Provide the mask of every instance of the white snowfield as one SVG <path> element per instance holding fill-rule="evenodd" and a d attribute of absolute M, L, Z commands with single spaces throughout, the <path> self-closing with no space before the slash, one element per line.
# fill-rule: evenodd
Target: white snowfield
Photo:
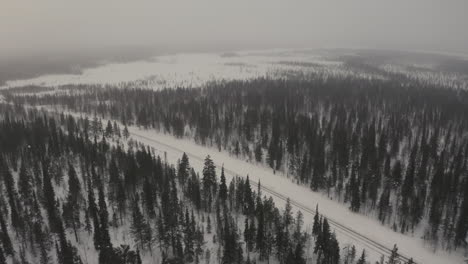
<path fill-rule="evenodd" d="M 224 165 L 226 176 L 228 180 L 233 176 L 233 172 L 242 177 L 248 175 L 251 180 L 255 182 L 261 181 L 261 185 L 309 208 L 314 208 L 318 204 L 320 213 L 338 223 L 381 245 L 391 249 L 394 244 L 398 244 L 399 252 L 406 257 L 412 257 L 416 263 L 429 264 L 463 263 L 464 257 L 459 253 L 450 253 L 439 250 L 435 253 L 429 246 L 425 247 L 423 239 L 412 237 L 395 232 L 375 220 L 362 215 L 351 212 L 347 206 L 332 200 L 319 193 L 311 191 L 308 187 L 297 185 L 283 175 L 273 173 L 270 169 L 235 158 L 224 152 L 220 152 L 216 149 L 198 145 L 191 140 L 179 139 L 169 135 L 156 132 L 152 130 L 145 130 L 135 127 L 129 127 L 130 135 L 138 141 L 154 148 L 171 162 L 177 162 L 185 151 L 189 157 L 191 165 L 199 172 L 203 169 L 203 159 L 209 154 L 217 166 L 219 178 L 221 166 Z M 359 249 L 365 249 L 372 263 L 380 259 L 381 255 L 385 253 L 376 245 L 371 243 L 352 233 L 331 224 L 336 233 L 342 249 L 348 242 L 354 244 Z M 303 212 L 306 225 L 312 224 L 314 214 L 305 210 L 293 203 L 293 207 Z M 285 200 L 277 196 L 272 196 L 275 202 L 280 208 L 284 208 Z M 271 193 L 263 191 L 263 195 L 270 196 Z M 252 183 L 253 187 L 257 185 Z"/>
<path fill-rule="evenodd" d="M 366 79 L 388 79 L 385 74 L 349 67 L 336 53 L 320 50 L 262 50 L 260 51 L 243 51 L 227 53 L 180 53 L 156 56 L 149 59 L 123 63 L 104 63 L 96 67 L 83 69 L 81 73 L 75 74 L 49 74 L 30 79 L 18 80 L 8 80 L 0 89 L 29 86 L 59 87 L 65 85 L 75 85 L 82 84 L 104 86 L 110 85 L 120 87 L 135 87 L 151 89 L 182 87 L 199 87 L 213 81 L 245 80 L 262 77 L 275 78 L 283 78 L 299 72 L 303 74 L 315 73 L 327 77 L 339 76 Z M 394 74 L 401 74 L 413 80 L 431 84 L 460 89 L 468 89 L 468 75 L 459 73 L 439 72 L 432 69 L 433 65 L 395 64 L 390 64 L 379 65 L 379 69 L 385 73 Z M 345 56 L 359 56 L 353 53 L 346 53 Z"/>
<path fill-rule="evenodd" d="M 136 87 L 152 89 L 183 87 L 200 87 L 212 81 L 246 80 L 261 77 L 279 78 L 285 76 L 277 73 L 295 72 L 299 70 L 306 73 L 314 72 L 324 74 L 328 76 L 353 76 L 363 78 L 382 78 L 384 77 L 362 72 L 353 71 L 344 66 L 342 62 L 334 59 L 331 55 L 322 52 L 276 50 L 272 51 L 247 51 L 232 53 L 181 53 L 158 56 L 145 60 L 123 63 L 112 63 L 85 69 L 80 74 L 51 74 L 23 80 L 9 80 L 0 89 L 26 86 L 30 85 L 50 87 L 55 87 L 72 84 L 107 85 L 126 87 Z"/>

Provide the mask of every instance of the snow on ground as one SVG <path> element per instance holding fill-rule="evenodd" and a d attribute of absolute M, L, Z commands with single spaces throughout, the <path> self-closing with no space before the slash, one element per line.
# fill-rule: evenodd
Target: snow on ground
<path fill-rule="evenodd" d="M 462 74 L 456 73 L 451 73 L 438 71 L 434 70 L 434 65 L 404 65 L 388 64 L 380 65 L 380 69 L 390 73 L 397 74 L 401 74 L 406 77 L 414 81 L 418 81 L 423 83 L 427 83 L 438 86 L 450 88 L 461 89 L 465 90 L 468 89 L 468 76 Z"/>
<path fill-rule="evenodd" d="M 91 84 L 133 86 L 152 88 L 187 86 L 185 87 L 201 86 L 210 81 L 217 80 L 249 79 L 264 76 L 282 76 L 276 74 L 281 71 L 285 72 L 297 70 L 319 72 L 331 75 L 351 75 L 363 78 L 382 78 L 362 72 L 357 72 L 344 68 L 340 61 L 335 61 L 326 55 L 307 52 L 271 51 L 269 52 L 245 52 L 218 54 L 213 53 L 195 54 L 177 54 L 154 57 L 150 60 L 116 64 L 109 64 L 84 70 L 82 74 L 49 75 L 27 80 L 8 81 L 5 86 L 0 88 L 19 87 L 29 85 L 50 86 L 54 87 L 69 84 Z M 135 127 L 128 127 L 133 138 L 156 149 L 162 157 L 166 156 L 169 162 L 175 164 L 185 151 L 189 155 L 191 164 L 198 171 L 202 170 L 204 157 L 209 154 L 220 169 L 222 163 L 227 170 L 236 172 L 240 176 L 249 175 L 252 182 L 260 180 L 263 185 L 311 208 L 319 203 L 319 211 L 328 217 L 389 248 L 396 244 L 403 255 L 414 258 L 417 263 L 431 264 L 448 263 L 463 263 L 462 254 L 439 251 L 434 253 L 429 246 L 425 246 L 422 239 L 397 233 L 375 220 L 348 210 L 348 206 L 332 200 L 319 193 L 313 192 L 307 187 L 298 185 L 282 175 L 273 173 L 270 169 L 231 157 L 228 153 L 197 145 L 193 141 L 177 139 L 171 136 Z M 358 250 L 365 248 L 371 259 L 376 262 L 380 257 L 380 253 L 343 232 L 336 230 L 341 247 L 349 243 L 355 244 Z M 415 78 L 435 82 L 443 80 L 443 83 L 460 84 L 451 76 L 434 76 L 429 72 L 419 71 L 419 75 L 412 73 Z M 407 73 L 407 69 L 387 65 L 382 68 L 388 72 Z M 313 215 L 303 211 L 306 226 L 312 223 Z M 284 209 L 285 201 L 274 196 L 275 204 Z M 228 179 L 233 176 L 227 173 Z"/>
<path fill-rule="evenodd" d="M 176 87 L 197 87 L 202 86 L 208 82 L 218 80 L 243 80 L 268 76 L 273 78 L 285 76 L 276 74 L 280 72 L 300 71 L 309 72 L 319 72 L 329 75 L 351 75 L 367 78 L 374 77 L 383 78 L 379 76 L 372 76 L 366 73 L 357 73 L 344 68 L 341 61 L 336 61 L 326 54 L 322 53 L 274 50 L 276 51 L 241 52 L 220 54 L 216 53 L 181 53 L 169 55 L 157 56 L 147 60 L 124 63 L 111 63 L 92 68 L 84 69 L 81 74 L 53 74 L 25 80 L 10 80 L 1 88 L 16 87 L 31 85 L 53 87 L 70 84 L 116 85 L 144 87 L 154 89 Z"/>
<path fill-rule="evenodd" d="M 110 85 L 124 87 L 135 87 L 153 89 L 181 87 L 200 87 L 211 81 L 245 80 L 259 77 L 282 78 L 298 72 L 303 74 L 316 73 L 328 77 L 340 76 L 367 79 L 373 78 L 380 79 L 387 79 L 388 77 L 381 74 L 347 66 L 336 53 L 316 50 L 280 50 L 245 51 L 221 53 L 180 53 L 157 56 L 144 60 L 122 63 L 111 63 L 85 69 L 79 74 L 51 74 L 23 80 L 8 80 L 4 86 L 0 86 L 1 89 L 32 85 L 50 87 L 55 87 L 69 84 Z M 396 61 L 379 65 L 378 68 L 388 73 L 401 74 L 413 80 L 460 89 L 468 89 L 468 75 L 434 70 L 435 65 L 429 64 L 407 64 Z M 356 54 L 347 54 L 354 56 L 360 56 Z"/>
<path fill-rule="evenodd" d="M 151 130 L 144 129 L 134 126 L 128 126 L 131 138 L 152 148 L 155 153 L 172 164 L 177 164 L 184 151 L 189 157 L 191 166 L 198 172 L 203 171 L 204 159 L 209 154 L 217 167 L 218 179 L 223 165 L 228 183 L 234 176 L 249 177 L 252 182 L 252 188 L 256 188 L 256 182 L 260 181 L 262 185 L 310 208 L 314 208 L 318 203 L 320 213 L 326 217 L 335 221 L 391 249 L 395 243 L 399 247 L 399 253 L 406 257 L 412 257 L 417 264 L 438 264 L 463 263 L 464 257 L 460 252 L 448 252 L 440 250 L 434 252 L 432 247 L 425 245 L 424 240 L 395 232 L 386 226 L 381 225 L 380 222 L 364 215 L 351 212 L 347 205 L 331 200 L 321 193 L 311 191 L 307 186 L 299 185 L 293 182 L 285 176 L 279 173 L 274 174 L 272 170 L 261 165 L 247 162 L 236 158 L 223 151 L 213 148 L 202 146 L 189 139 L 179 139 L 170 135 Z M 380 260 L 381 252 L 349 234 L 335 229 L 338 240 L 342 249 L 349 244 L 355 245 L 359 254 L 364 248 L 371 263 Z M 55 112 L 63 112 L 79 118 L 82 114 L 65 111 L 57 107 L 43 107 L 44 110 Z M 304 217 L 305 228 L 311 228 L 313 221 L 313 215 L 302 210 Z M 285 208 L 285 200 L 272 196 L 276 205 L 280 208 Z M 102 119 L 102 123 L 107 123 L 108 119 Z M 269 193 L 263 192 L 263 195 L 269 197 Z M 294 211 L 299 209 L 293 204 Z M 231 171 L 238 173 L 232 176 Z"/>
<path fill-rule="evenodd" d="M 249 176 L 252 181 L 260 180 L 261 184 L 312 208 L 319 203 L 319 211 L 325 216 L 343 224 L 363 235 L 384 245 L 388 248 L 392 248 L 394 244 L 398 244 L 399 252 L 405 256 L 412 257 L 418 263 L 430 264 L 453 263 L 462 263 L 464 257 L 460 254 L 437 251 L 435 254 L 431 248 L 425 247 L 422 239 L 401 234 L 393 231 L 375 220 L 362 215 L 351 212 L 347 206 L 332 200 L 317 192 L 313 192 L 307 187 L 298 185 L 282 175 L 275 174 L 269 169 L 231 157 L 228 153 L 201 146 L 189 140 L 184 140 L 150 130 L 144 130 L 134 127 L 128 127 L 133 138 L 156 149 L 165 155 L 170 162 L 176 162 L 185 151 L 189 156 L 191 164 L 197 171 L 202 171 L 204 157 L 209 154 L 220 170 L 221 164 L 228 170 L 238 172 L 239 176 Z M 381 254 L 362 244 L 346 234 L 336 231 L 341 247 L 347 243 L 354 243 L 358 249 L 365 248 L 373 262 L 378 260 Z M 306 225 L 312 223 L 314 215 L 303 212 Z M 275 202 L 280 208 L 284 208 L 285 201 L 274 197 Z M 226 175 L 231 178 L 234 175 Z"/>

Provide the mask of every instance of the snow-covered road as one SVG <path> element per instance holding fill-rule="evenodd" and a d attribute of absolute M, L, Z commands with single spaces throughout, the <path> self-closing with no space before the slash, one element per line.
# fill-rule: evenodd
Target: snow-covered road
<path fill-rule="evenodd" d="M 260 181 L 265 195 L 273 197 L 274 201 L 280 208 L 284 208 L 287 198 L 290 198 L 294 209 L 304 212 L 304 222 L 306 227 L 311 227 L 315 213 L 313 209 L 318 203 L 320 213 L 330 219 L 342 249 L 344 245 L 351 244 L 355 245 L 359 252 L 364 248 L 371 263 L 379 260 L 382 255 L 388 256 L 388 251 L 397 243 L 401 255 L 405 257 L 412 257 L 417 264 L 435 264 L 464 263 L 464 256 L 459 252 L 448 252 L 440 250 L 436 252 L 420 238 L 401 234 L 393 231 L 376 220 L 361 214 L 351 212 L 346 205 L 328 198 L 323 194 L 311 191 L 307 186 L 298 185 L 283 175 L 274 172 L 270 169 L 258 164 L 254 164 L 232 157 L 226 152 L 212 148 L 199 145 L 188 139 L 179 139 L 167 134 L 161 133 L 154 130 L 148 130 L 129 125 L 128 129 L 132 138 L 154 149 L 157 154 L 166 159 L 170 163 L 176 164 L 184 152 L 189 156 L 191 166 L 198 172 L 203 170 L 205 156 L 210 155 L 214 162 L 220 175 L 221 166 L 224 166 L 227 180 L 237 175 L 243 177 L 249 175 L 250 180 L 256 182 Z M 49 111 L 60 112 L 61 110 L 44 107 Z M 71 114 L 78 117 L 83 115 L 65 111 L 66 114 Z M 104 118 L 102 122 L 108 122 Z"/>
<path fill-rule="evenodd" d="M 185 139 L 178 139 L 170 135 L 159 133 L 153 130 L 144 130 L 134 127 L 128 127 L 133 138 L 156 149 L 165 155 L 170 162 L 176 162 L 185 151 L 190 158 L 191 165 L 198 171 L 202 171 L 203 161 L 206 155 L 210 155 L 219 169 L 223 164 L 228 178 L 237 175 L 245 177 L 247 174 L 251 180 L 256 182 L 260 181 L 264 187 L 265 194 L 272 195 L 277 205 L 283 208 L 287 197 L 291 199 L 293 206 L 304 213 L 306 224 L 311 224 L 313 218 L 315 205 L 319 204 L 319 211 L 333 222 L 333 226 L 341 244 L 352 243 L 358 248 L 365 249 L 372 261 L 379 260 L 382 254 L 388 255 L 388 250 L 393 248 L 396 243 L 402 256 L 414 258 L 416 263 L 432 264 L 453 263 L 463 263 L 463 256 L 459 253 L 451 253 L 440 251 L 435 254 L 431 247 L 425 245 L 422 239 L 401 234 L 393 231 L 387 227 L 382 225 L 377 221 L 360 214 L 352 213 L 347 206 L 332 200 L 317 192 L 312 192 L 309 188 L 296 184 L 283 175 L 273 173 L 270 169 L 238 159 L 216 149 L 198 145 L 192 141 Z"/>

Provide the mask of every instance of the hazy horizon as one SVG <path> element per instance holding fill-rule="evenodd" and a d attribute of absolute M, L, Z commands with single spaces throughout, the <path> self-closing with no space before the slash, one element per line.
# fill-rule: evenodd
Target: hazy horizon
<path fill-rule="evenodd" d="M 51 0 L 36 2 L 22 2 L 6 0 L 0 12 L 0 33 L 3 37 L 0 46 L 0 56 L 10 58 L 43 54 L 59 55 L 66 54 L 98 53 L 101 51 L 148 48 L 174 50 L 180 51 L 279 48 L 358 48 L 430 51 L 468 54 L 468 34 L 463 33 L 468 25 L 468 17 L 464 14 L 468 7 L 468 2 L 460 0 L 446 1 L 433 0 L 425 1 L 417 0 L 409 2 L 401 0 L 387 2 L 367 0 L 356 2 L 326 1 L 322 0 L 293 2 L 268 1 L 238 2 L 203 1 L 180 3 L 153 1 L 129 2 L 125 1 L 99 2 L 92 1 L 66 2 Z"/>

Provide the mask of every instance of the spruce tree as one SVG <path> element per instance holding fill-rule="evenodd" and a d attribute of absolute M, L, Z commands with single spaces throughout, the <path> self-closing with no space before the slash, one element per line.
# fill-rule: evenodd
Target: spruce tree
<path fill-rule="evenodd" d="M 194 232 L 190 219 L 188 208 L 186 208 L 185 216 L 184 233 L 184 237 L 185 251 L 184 256 L 185 254 L 185 260 L 188 262 L 192 262 L 194 258 Z"/>
<path fill-rule="evenodd" d="M 10 171 L 6 163 L 0 155 L 0 170 L 3 174 L 4 183 L 6 188 L 9 203 L 10 207 L 10 212 L 12 227 L 17 231 L 21 231 L 23 226 L 22 220 L 20 216 L 19 208 L 21 208 L 18 203 L 18 195 L 15 186 L 15 182 L 13 176 Z"/>
<path fill-rule="evenodd" d="M 0 245 L 0 264 L 7 264 L 6 262 L 6 258 L 3 250 L 1 244 Z"/>
<path fill-rule="evenodd" d="M 361 256 L 357 262 L 357 264 L 364 264 L 368 263 L 366 261 L 366 257 L 365 250 L 363 250 Z"/>
<path fill-rule="evenodd" d="M 183 186 L 187 180 L 190 174 L 190 166 L 189 159 L 186 153 L 184 152 L 182 156 L 181 160 L 179 164 L 178 173 L 179 180 L 182 184 Z"/>
<path fill-rule="evenodd" d="M 219 196 L 221 200 L 223 207 L 225 203 L 227 198 L 227 189 L 226 180 L 224 172 L 224 166 L 222 166 L 220 180 L 219 192 Z"/>
<path fill-rule="evenodd" d="M 466 180 L 465 178 L 464 191 L 465 189 L 463 197 L 464 195 L 463 201 L 462 201 L 460 210 L 461 210 L 456 226 L 455 243 L 456 246 L 466 245 L 467 242 L 466 239 L 468 232 L 468 181 L 468 177 Z"/>
<path fill-rule="evenodd" d="M 22 203 L 26 206 L 31 206 L 32 204 L 31 195 L 33 190 L 32 181 L 32 177 L 28 171 L 27 172 L 26 165 L 25 166 L 26 161 L 24 157 L 23 156 L 23 160 L 21 164 L 18 180 L 18 191 L 21 197 Z"/>
<path fill-rule="evenodd" d="M 398 248 L 396 244 L 395 244 L 392 250 L 388 260 L 387 263 L 388 264 L 397 264 L 398 262 L 399 256 L 398 252 Z"/>
<path fill-rule="evenodd" d="M 8 233 L 8 231 L 7 226 L 2 214 L 0 214 L 0 225 L 1 231 L 0 233 L 1 243 L 3 246 L 4 254 L 11 256 L 15 255 L 14 254 L 14 250 L 13 247 L 12 242 Z"/>
<path fill-rule="evenodd" d="M 69 164 L 69 169 L 68 173 L 69 177 L 68 180 L 68 194 L 66 203 L 64 206 L 63 214 L 65 222 L 68 227 L 72 227 L 74 232 L 76 241 L 78 241 L 78 237 L 77 232 L 78 228 L 81 226 L 80 219 L 80 211 L 79 200 L 81 197 L 81 186 L 74 168 L 73 165 Z"/>
<path fill-rule="evenodd" d="M 359 183 L 357 179 L 356 178 L 356 167 L 358 166 L 353 166 L 353 168 L 351 174 L 350 184 L 351 198 L 351 205 L 350 209 L 354 212 L 358 212 L 360 210 L 361 202 L 360 196 Z"/>
<path fill-rule="evenodd" d="M 252 190 L 251 187 L 250 182 L 248 174 L 244 185 L 244 195 L 243 200 L 244 206 L 243 208 L 244 214 L 249 216 L 254 213 L 255 207 Z"/>
<path fill-rule="evenodd" d="M 56 233 L 59 231 L 59 222 L 58 215 L 56 209 L 55 194 L 54 189 L 52 185 L 48 170 L 49 170 L 49 164 L 47 161 L 43 161 L 42 165 L 43 171 L 43 191 L 46 209 L 49 221 L 49 225 L 52 231 Z"/>
<path fill-rule="evenodd" d="M 139 206 L 139 196 L 137 195 L 134 202 L 133 209 L 132 218 L 132 222 L 130 230 L 138 249 L 142 248 L 142 249 L 146 247 L 150 248 L 151 244 L 152 236 L 151 228 L 141 212 Z"/>
<path fill-rule="evenodd" d="M 313 226 L 312 230 L 312 234 L 317 238 L 321 230 L 320 221 L 318 206 L 317 204 L 316 207 L 314 218 Z"/>
<path fill-rule="evenodd" d="M 291 263 L 304 264 L 306 263 L 306 261 L 304 257 L 304 246 L 302 241 L 298 241 L 300 242 L 296 244 L 296 245 L 294 253 L 294 261 Z"/>
<path fill-rule="evenodd" d="M 112 124 L 110 120 L 108 120 L 104 135 L 109 138 L 112 137 L 113 133 L 113 128 Z"/>
<path fill-rule="evenodd" d="M 257 218 L 258 224 L 256 238 L 256 247 L 259 252 L 259 256 L 260 260 L 264 260 L 268 257 L 266 235 L 265 217 L 264 213 L 263 204 L 259 198 L 257 205 L 258 214 Z"/>
<path fill-rule="evenodd" d="M 130 134 L 127 126 L 126 124 L 123 131 L 123 135 L 126 140 L 130 137 Z"/>
<path fill-rule="evenodd" d="M 203 189 L 204 193 L 205 201 L 207 204 L 207 208 L 211 208 L 211 200 L 213 196 L 213 195 L 216 191 L 216 183 L 217 185 L 215 166 L 212 159 L 211 159 L 209 155 L 205 158 L 205 159 L 203 171 L 203 180 L 202 178 L 203 185 Z"/>
<path fill-rule="evenodd" d="M 105 200 L 105 197 L 103 188 L 102 183 L 98 183 L 98 190 L 99 218 L 99 223 L 100 225 L 99 230 L 100 236 L 100 240 L 99 244 L 101 249 L 104 248 L 112 248 L 112 246 L 109 233 L 109 220 L 107 208 L 107 204 Z"/>

